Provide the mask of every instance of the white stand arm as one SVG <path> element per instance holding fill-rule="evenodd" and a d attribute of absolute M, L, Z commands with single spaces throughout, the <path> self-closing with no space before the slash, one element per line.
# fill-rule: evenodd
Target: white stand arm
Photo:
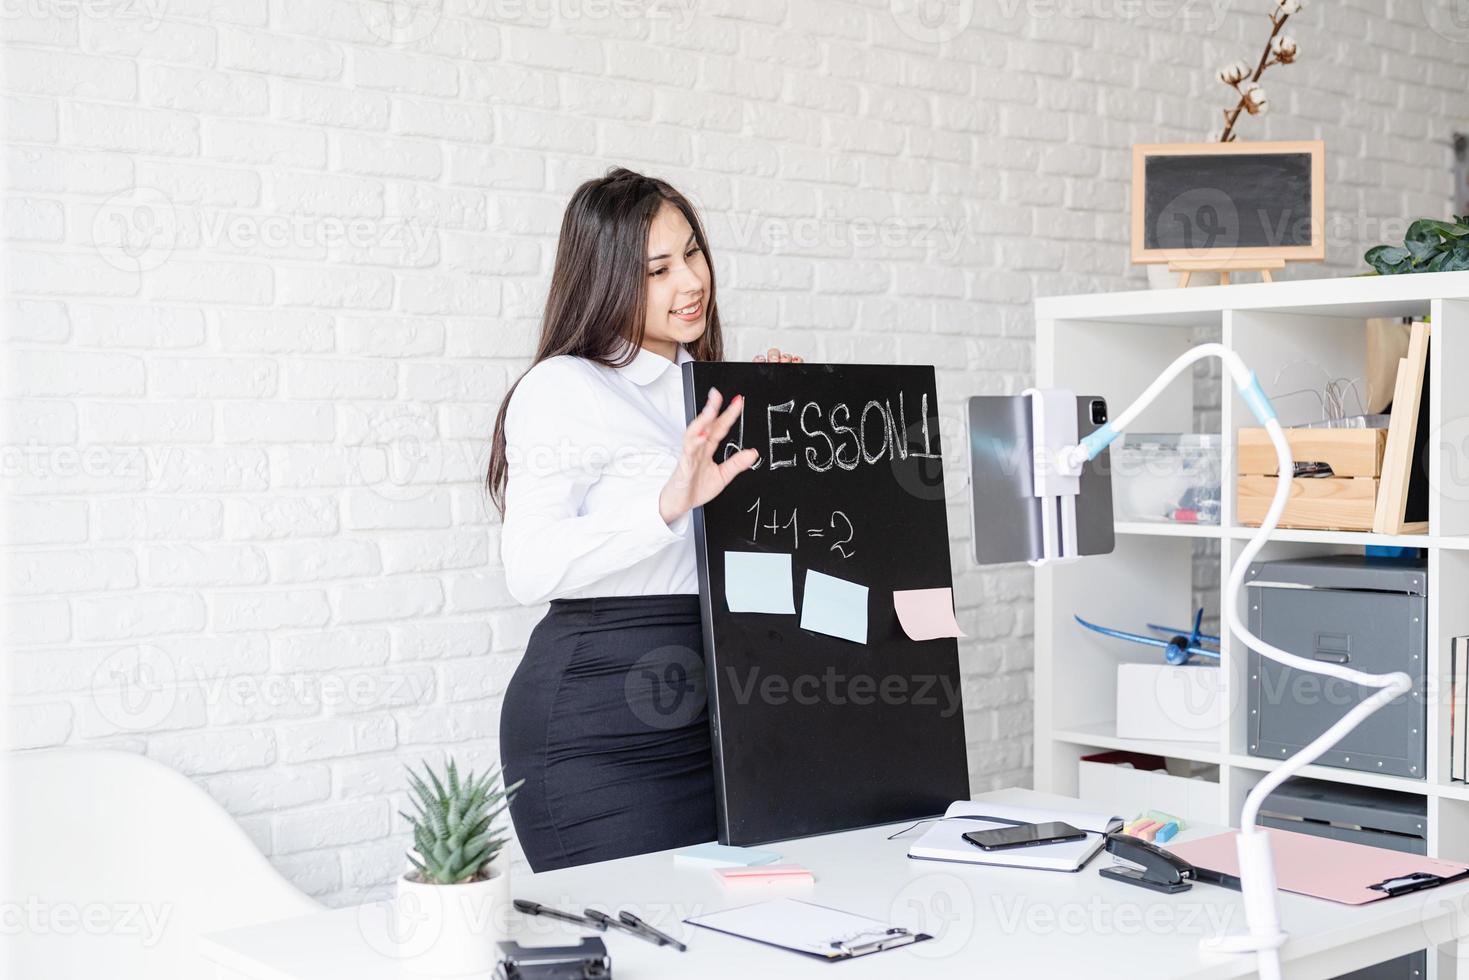
<path fill-rule="evenodd" d="M 1377 690 L 1296 754 L 1286 759 L 1253 787 L 1241 809 L 1238 847 L 1248 935 L 1206 940 L 1205 945 L 1215 950 L 1257 953 L 1259 975 L 1266 980 L 1279 980 L 1281 973 L 1279 950 L 1287 938 L 1279 926 L 1275 898 L 1276 886 L 1268 837 L 1255 825 L 1263 800 L 1280 785 L 1323 754 L 1378 709 L 1411 690 L 1411 680 L 1405 673 L 1369 674 L 1339 665 L 1303 658 L 1273 646 L 1253 634 L 1242 619 L 1239 599 L 1247 570 L 1276 528 L 1289 498 L 1294 472 L 1294 459 L 1275 413 L 1257 380 L 1237 354 L 1218 344 L 1203 344 L 1178 357 L 1123 413 L 1064 453 L 1057 470 L 1064 473 L 1079 468 L 1117 438 L 1175 377 L 1205 357 L 1220 357 L 1246 403 L 1268 433 L 1276 450 L 1279 476 L 1274 497 L 1260 528 L 1250 539 L 1235 562 L 1226 593 L 1224 612 L 1230 630 L 1257 653 L 1297 670 L 1326 675 Z"/>

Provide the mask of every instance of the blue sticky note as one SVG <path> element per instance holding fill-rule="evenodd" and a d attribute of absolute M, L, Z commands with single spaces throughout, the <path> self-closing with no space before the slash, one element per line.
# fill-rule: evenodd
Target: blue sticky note
<path fill-rule="evenodd" d="M 731 612 L 794 614 L 793 586 L 790 555 L 727 551 L 725 555 L 725 587 L 726 599 Z"/>
<path fill-rule="evenodd" d="M 802 628 L 865 644 L 867 640 L 868 612 L 868 587 L 814 571 L 807 571 L 800 624 Z"/>

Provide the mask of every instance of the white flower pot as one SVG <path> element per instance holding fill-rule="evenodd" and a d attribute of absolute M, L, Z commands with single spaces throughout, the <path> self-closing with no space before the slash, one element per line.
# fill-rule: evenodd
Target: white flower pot
<path fill-rule="evenodd" d="M 453 885 L 428 884 L 403 875 L 398 879 L 393 914 L 398 956 L 403 973 L 426 977 L 458 977 L 477 974 L 492 975 L 499 957 L 498 942 L 506 938 L 511 903 L 508 862 L 501 856 L 491 864 L 492 877 L 487 880 Z"/>

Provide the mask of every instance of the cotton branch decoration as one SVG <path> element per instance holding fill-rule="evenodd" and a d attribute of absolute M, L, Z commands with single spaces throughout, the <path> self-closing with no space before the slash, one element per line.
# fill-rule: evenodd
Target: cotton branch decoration
<path fill-rule="evenodd" d="M 1275 9 L 1269 14 L 1273 29 L 1253 73 L 1245 60 L 1236 61 L 1221 68 L 1218 73 L 1219 80 L 1234 89 L 1240 98 L 1233 109 L 1223 110 L 1225 124 L 1222 131 L 1216 131 L 1218 142 L 1232 142 L 1235 138 L 1234 128 L 1241 114 L 1258 115 L 1266 113 L 1270 105 L 1266 90 L 1258 83 L 1266 69 L 1277 64 L 1289 64 L 1296 60 L 1299 50 L 1296 40 L 1281 32 L 1289 18 L 1306 6 L 1308 0 L 1275 0 Z"/>

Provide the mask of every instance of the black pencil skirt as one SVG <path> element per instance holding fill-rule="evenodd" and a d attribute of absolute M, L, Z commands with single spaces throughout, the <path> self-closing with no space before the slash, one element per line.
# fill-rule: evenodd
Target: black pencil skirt
<path fill-rule="evenodd" d="M 533 631 L 524 656 L 505 692 L 501 721 L 501 750 L 506 784 L 525 779 L 509 806 L 516 832 L 532 869 L 536 872 L 715 840 L 717 835 L 711 748 L 698 598 L 695 594 L 556 600 Z"/>

